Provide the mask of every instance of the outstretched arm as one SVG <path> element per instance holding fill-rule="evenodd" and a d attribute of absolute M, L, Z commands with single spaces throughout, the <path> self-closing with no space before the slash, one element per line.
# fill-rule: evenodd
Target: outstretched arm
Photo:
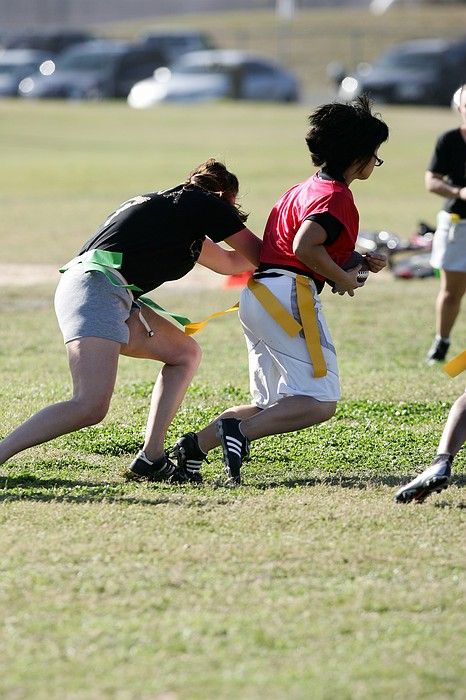
<path fill-rule="evenodd" d="M 201 253 L 198 259 L 198 263 L 221 274 L 230 275 L 252 270 L 256 268 L 259 262 L 259 257 L 261 244 L 261 240 L 252 233 L 249 229 L 246 228 L 224 240 L 234 250 L 227 250 L 207 238 L 204 241 Z"/>
<path fill-rule="evenodd" d="M 260 253 L 262 241 L 246 227 L 237 233 L 225 239 L 225 242 L 232 248 L 249 260 L 255 268 L 259 265 Z"/>
<path fill-rule="evenodd" d="M 228 250 L 207 238 L 206 238 L 203 244 L 201 253 L 197 262 L 202 265 L 218 273 L 226 275 L 231 275 L 254 270 L 255 267 L 249 260 L 236 250 Z"/>

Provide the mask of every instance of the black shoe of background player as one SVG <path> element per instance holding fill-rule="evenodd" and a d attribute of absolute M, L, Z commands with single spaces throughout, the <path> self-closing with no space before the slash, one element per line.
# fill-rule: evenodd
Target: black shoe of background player
<path fill-rule="evenodd" d="M 208 462 L 206 453 L 201 450 L 198 443 L 198 438 L 195 432 L 189 432 L 178 439 L 174 446 L 169 449 L 169 455 L 176 460 L 178 468 L 186 473 L 188 480 L 192 483 L 197 484 L 201 484 L 203 480 L 201 472 L 201 466 L 203 461 Z"/>
<path fill-rule="evenodd" d="M 435 338 L 427 354 L 426 358 L 426 362 L 431 365 L 436 363 L 445 361 L 446 356 L 450 346 L 450 342 L 440 339 Z"/>
<path fill-rule="evenodd" d="M 397 503 L 408 503 L 412 501 L 422 502 L 431 494 L 435 492 L 439 493 L 448 487 L 451 476 L 451 465 L 454 458 L 449 454 L 440 454 L 435 457 L 431 465 L 426 469 L 417 477 L 407 484 L 399 489 L 394 498 Z"/>
<path fill-rule="evenodd" d="M 225 469 L 227 476 L 227 485 L 235 486 L 241 484 L 241 468 L 243 460 L 249 458 L 249 441 L 242 433 L 239 427 L 241 421 L 235 418 L 218 419 L 217 426 L 217 434 L 220 439 L 223 452 L 223 458 Z"/>
<path fill-rule="evenodd" d="M 184 470 L 180 469 L 165 455 L 157 460 L 152 461 L 147 458 L 143 450 L 141 450 L 130 465 L 124 476 L 129 480 L 137 480 L 155 482 L 159 482 L 164 481 L 175 484 L 187 483 L 188 478 Z"/>

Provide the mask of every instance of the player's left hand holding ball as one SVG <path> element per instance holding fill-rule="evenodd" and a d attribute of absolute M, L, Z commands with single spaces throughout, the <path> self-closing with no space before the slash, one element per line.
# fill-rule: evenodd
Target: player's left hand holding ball
<path fill-rule="evenodd" d="M 387 264 L 387 256 L 379 253 L 366 253 L 364 256 L 370 271 L 374 273 L 380 272 Z"/>

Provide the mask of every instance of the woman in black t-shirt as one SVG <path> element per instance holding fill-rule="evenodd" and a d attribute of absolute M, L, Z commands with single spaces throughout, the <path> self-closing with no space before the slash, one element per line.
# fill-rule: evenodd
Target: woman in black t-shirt
<path fill-rule="evenodd" d="M 101 421 L 106 415 L 115 385 L 119 355 L 158 360 L 163 366 L 153 390 L 143 449 L 129 466 L 128 477 L 153 480 L 187 481 L 191 478 L 188 470 L 179 470 L 165 454 L 164 441 L 167 430 L 199 365 L 202 351 L 194 340 L 138 299 L 140 295 L 161 285 L 165 281 L 179 279 L 189 272 L 197 262 L 217 272 L 228 275 L 254 269 L 258 264 L 261 241 L 245 225 L 246 217 L 236 204 L 239 185 L 236 177 L 220 162 L 211 158 L 193 171 L 184 183 L 168 190 L 139 195 L 128 200 L 108 216 L 104 223 L 65 267 L 55 297 L 55 308 L 66 346 L 73 383 L 73 395 L 70 400 L 50 405 L 33 416 L 0 442 L 0 464 L 24 449 Z M 227 250 L 217 245 L 224 240 L 233 250 Z"/>
<path fill-rule="evenodd" d="M 455 94 L 455 100 L 461 119 L 460 127 L 442 134 L 438 140 L 425 177 L 425 183 L 428 191 L 447 199 L 438 215 L 437 226 L 433 241 L 431 260 L 432 267 L 440 270 L 440 288 L 436 303 L 436 336 L 426 358 L 429 365 L 444 361 L 450 345 L 450 334 L 459 312 L 462 299 L 466 290 L 466 83 Z"/>

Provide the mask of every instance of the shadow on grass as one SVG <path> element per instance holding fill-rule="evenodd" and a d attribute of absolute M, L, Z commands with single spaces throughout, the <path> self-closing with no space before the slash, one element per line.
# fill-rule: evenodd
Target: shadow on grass
<path fill-rule="evenodd" d="M 212 496 L 201 486 L 195 485 L 173 486 L 163 483 L 153 485 L 155 497 L 134 496 L 120 492 L 131 484 L 125 482 L 93 482 L 69 479 L 47 479 L 35 477 L 31 475 L 0 477 L 0 502 L 23 501 L 65 503 L 115 503 L 152 506 L 167 505 L 202 505 L 197 499 L 194 504 L 191 498 L 188 502 L 184 497 L 196 494 Z M 247 494 L 246 489 L 264 491 L 272 489 L 288 489 L 324 486 L 329 486 L 341 489 L 365 490 L 369 487 L 387 486 L 394 489 L 407 482 L 411 477 L 406 476 L 363 474 L 359 475 L 328 475 L 294 479 L 287 478 L 256 483 L 246 483 L 238 489 L 223 488 L 221 484 L 204 482 L 209 491 L 220 488 L 220 492 Z M 443 501 L 435 503 L 435 507 L 461 509 L 466 508 L 466 502 L 452 503 Z M 466 475 L 453 477 L 453 484 L 459 487 L 466 487 Z M 216 498 L 218 504 L 231 504 L 231 499 Z M 160 493 L 159 488 L 163 489 L 165 493 Z"/>
<path fill-rule="evenodd" d="M 333 486 L 340 488 L 364 490 L 369 487 L 387 486 L 393 488 L 397 488 L 413 479 L 413 475 L 386 475 L 362 473 L 349 475 L 336 474 L 296 479 L 285 478 L 282 480 L 273 480 L 265 482 L 254 483 L 248 484 L 256 488 L 262 490 L 281 488 L 311 487 L 324 485 Z M 466 475 L 459 475 L 452 478 L 452 484 L 462 488 L 466 485 Z"/>
<path fill-rule="evenodd" d="M 324 485 L 333 486 L 341 488 L 365 490 L 368 486 L 389 486 L 394 488 L 408 481 L 413 477 L 400 477 L 393 475 L 376 475 L 372 474 L 350 475 L 339 475 L 328 475 L 295 479 L 274 480 L 252 484 L 256 488 L 262 490 L 278 488 L 282 488 L 311 487 Z"/>
<path fill-rule="evenodd" d="M 29 475 L 14 477 L 0 477 L 0 502 L 23 501 L 65 503 L 118 502 L 118 503 L 154 506 L 170 504 L 171 505 L 182 505 L 181 494 L 173 492 L 162 495 L 155 492 L 153 498 L 126 495 L 117 493 L 125 484 L 117 482 L 112 483 L 106 482 L 91 482 L 67 479 L 46 479 L 38 478 Z"/>

